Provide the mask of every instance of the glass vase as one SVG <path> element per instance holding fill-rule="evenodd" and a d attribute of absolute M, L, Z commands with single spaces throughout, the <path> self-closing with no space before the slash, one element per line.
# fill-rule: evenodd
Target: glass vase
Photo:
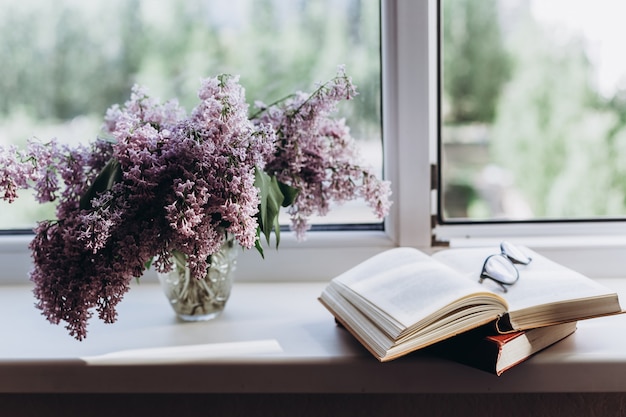
<path fill-rule="evenodd" d="M 227 239 L 218 252 L 211 255 L 209 268 L 205 277 L 201 279 L 192 278 L 184 254 L 177 252 L 172 254 L 173 269 L 166 273 L 158 273 L 159 280 L 165 294 L 176 314 L 182 321 L 205 321 L 218 317 L 222 312 L 230 295 L 236 267 L 236 262 L 238 247 L 233 239 Z"/>

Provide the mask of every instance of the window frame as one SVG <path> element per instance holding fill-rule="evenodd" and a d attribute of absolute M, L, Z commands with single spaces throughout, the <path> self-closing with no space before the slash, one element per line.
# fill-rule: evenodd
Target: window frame
<path fill-rule="evenodd" d="M 542 251 L 556 260 L 594 276 L 612 277 L 621 275 L 620 259 L 626 247 L 626 223 L 602 225 L 596 222 L 590 225 L 546 224 L 439 225 L 436 221 L 436 192 L 431 185 L 438 156 L 437 86 L 438 0 L 381 0 L 383 133 L 384 141 L 384 176 L 392 182 L 393 204 L 390 215 L 384 220 L 384 231 L 312 231 L 305 242 L 297 242 L 291 232 L 282 233 L 279 250 L 267 249 L 264 260 L 253 250 L 244 251 L 238 259 L 237 279 L 241 281 L 296 281 L 327 280 L 374 254 L 395 246 L 410 246 L 429 251 L 445 246 L 475 245 L 508 238 Z M 32 266 L 28 245 L 32 235 L 0 235 L 0 283 L 28 283 L 28 272 Z M 156 279 L 153 272 L 147 272 L 145 279 Z"/>
<path fill-rule="evenodd" d="M 574 219 L 569 220 L 565 219 L 525 221 L 444 221 L 440 215 L 441 202 L 435 190 L 432 215 L 433 223 L 433 244 L 439 246 L 475 246 L 496 243 L 503 240 L 514 240 L 540 251 L 555 260 L 594 277 L 623 277 L 622 268 L 620 260 L 626 250 L 626 219 L 592 219 L 588 220 Z M 434 183 L 440 184 L 441 168 L 440 163 L 442 152 L 438 129 L 440 125 L 440 107 L 438 101 L 431 110 L 437 113 L 436 134 L 430 136 L 430 150 L 436 149 L 437 156 L 434 160 L 433 171 Z M 437 38 L 430 46 L 436 51 L 437 72 L 441 71 L 439 26 L 437 30 Z M 429 7 L 434 8 L 434 15 L 440 18 L 442 0 L 429 0 Z M 437 73 L 436 80 L 437 98 L 441 89 L 441 79 Z M 430 24 L 439 25 L 440 19 L 436 18 Z"/>

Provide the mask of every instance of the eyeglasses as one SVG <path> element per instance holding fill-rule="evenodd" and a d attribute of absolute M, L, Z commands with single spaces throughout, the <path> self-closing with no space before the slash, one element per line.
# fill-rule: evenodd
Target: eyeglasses
<path fill-rule="evenodd" d="M 514 264 L 527 265 L 533 260 L 516 246 L 508 242 L 502 242 L 500 245 L 501 252 L 490 256 L 486 258 L 480 276 L 479 282 L 482 283 L 485 279 L 489 279 L 500 285 L 504 292 L 507 293 L 507 286 L 511 286 L 517 282 L 519 278 L 519 271 Z"/>

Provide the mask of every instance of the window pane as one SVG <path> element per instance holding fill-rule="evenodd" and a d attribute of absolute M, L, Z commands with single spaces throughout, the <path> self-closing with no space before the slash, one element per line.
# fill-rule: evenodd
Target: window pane
<path fill-rule="evenodd" d="M 440 210 L 445 220 L 522 220 L 617 218 L 626 216 L 626 62 L 623 58 L 622 40 L 626 34 L 623 19 L 626 3 L 616 0 L 441 0 L 441 61 L 440 133 L 442 142 Z"/>
<path fill-rule="evenodd" d="M 257 100 L 271 103 L 297 90 L 312 91 L 317 84 L 334 76 L 338 65 L 344 65 L 361 93 L 355 100 L 344 104 L 339 110 L 362 148 L 363 157 L 381 173 L 382 161 L 380 106 L 380 6 L 378 0 L 231 0 L 226 2 L 205 0 L 165 0 L 157 2 L 146 0 L 61 0 L 53 2 L 0 0 L 0 60 L 3 66 L 0 81 L 0 144 L 24 145 L 27 139 L 34 136 L 44 141 L 56 136 L 62 142 L 89 141 L 97 135 L 106 109 L 113 104 L 127 101 L 133 83 L 145 85 L 154 96 L 165 100 L 175 97 L 190 111 L 197 102 L 196 93 L 201 79 L 223 73 L 239 74 L 250 104 Z M 36 204 L 28 192 L 23 194 L 14 204 L 3 204 L 0 229 L 30 228 L 37 220 L 54 217 L 53 207 Z M 313 222 L 341 222 L 380 223 L 361 202 L 354 202 L 324 218 Z"/>

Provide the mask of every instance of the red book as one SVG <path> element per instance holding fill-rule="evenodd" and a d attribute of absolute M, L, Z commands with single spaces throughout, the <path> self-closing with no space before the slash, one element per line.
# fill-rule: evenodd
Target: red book
<path fill-rule="evenodd" d="M 504 372 L 519 364 L 538 352 L 565 338 L 576 330 L 576 322 L 561 324 L 531 329 L 505 334 L 495 334 L 492 328 L 484 327 L 456 336 L 434 345 L 427 350 L 437 356 L 447 358 L 500 376 Z"/>

